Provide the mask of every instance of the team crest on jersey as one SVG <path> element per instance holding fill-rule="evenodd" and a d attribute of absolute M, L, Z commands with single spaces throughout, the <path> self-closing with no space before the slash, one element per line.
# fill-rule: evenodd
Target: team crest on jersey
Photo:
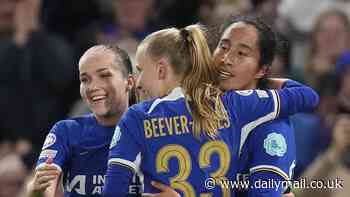
<path fill-rule="evenodd" d="M 236 91 L 237 94 L 244 96 L 248 96 L 252 94 L 253 92 L 253 90 L 239 90 L 241 91 Z"/>
<path fill-rule="evenodd" d="M 268 135 L 264 140 L 264 148 L 266 153 L 272 156 L 277 156 L 282 157 L 287 151 L 287 146 L 286 141 L 283 135 L 274 132 L 269 134 Z"/>
<path fill-rule="evenodd" d="M 46 138 L 42 149 L 45 149 L 49 147 L 55 143 L 56 141 L 56 135 L 53 133 L 49 133 Z"/>
<path fill-rule="evenodd" d="M 119 126 L 117 126 L 114 133 L 110 146 L 110 149 L 114 147 L 120 139 L 121 137 L 121 131 Z"/>

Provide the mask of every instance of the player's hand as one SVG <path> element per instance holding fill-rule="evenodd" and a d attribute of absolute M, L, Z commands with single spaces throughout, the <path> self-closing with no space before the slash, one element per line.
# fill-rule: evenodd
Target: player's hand
<path fill-rule="evenodd" d="M 41 167 L 37 169 L 36 168 L 35 174 L 33 180 L 29 182 L 27 188 L 30 194 L 31 193 L 42 192 L 46 190 L 52 184 L 52 180 L 54 180 L 59 177 L 60 173 L 60 171 L 54 166 L 50 164 L 46 163 Z"/>
<path fill-rule="evenodd" d="M 161 192 L 159 193 L 153 194 L 145 193 L 141 195 L 144 197 L 181 197 L 175 190 L 170 187 L 166 185 L 162 184 L 161 183 L 152 181 L 151 183 L 153 187 L 154 187 L 160 190 Z"/>

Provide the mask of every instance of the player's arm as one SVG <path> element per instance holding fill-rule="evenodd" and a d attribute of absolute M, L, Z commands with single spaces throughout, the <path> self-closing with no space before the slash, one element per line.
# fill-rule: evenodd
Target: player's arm
<path fill-rule="evenodd" d="M 243 125 L 249 124 L 249 128 L 253 128 L 265 122 L 281 117 L 287 117 L 296 113 L 314 110 L 318 104 L 319 100 L 319 96 L 312 88 L 302 85 L 294 86 L 299 83 L 289 80 L 284 83 L 284 88 L 277 90 L 255 90 L 235 91 L 227 92 L 224 98 L 229 102 L 228 106 L 233 110 L 234 110 L 242 124 Z M 230 107 L 230 102 L 234 103 L 232 107 Z"/>
<path fill-rule="evenodd" d="M 281 107 L 279 115 L 281 117 L 286 117 L 293 114 L 301 112 L 306 112 L 313 111 L 317 106 L 319 102 L 319 97 L 317 93 L 311 88 L 307 86 L 305 86 L 295 81 L 291 80 L 286 80 L 283 84 L 282 86 L 283 88 L 279 90 L 276 90 L 277 94 L 280 104 Z"/>
<path fill-rule="evenodd" d="M 106 174 L 106 178 L 104 187 L 103 192 L 103 196 L 108 197 L 120 196 L 121 197 L 127 196 L 129 191 L 129 185 L 131 184 L 131 180 L 133 176 L 134 171 L 125 166 L 119 165 L 121 164 L 116 164 L 110 163 L 109 165 L 108 163 L 108 168 Z"/>
<path fill-rule="evenodd" d="M 296 87 L 300 87 L 304 86 L 304 85 L 296 81 L 285 78 L 269 78 L 268 81 L 269 85 L 269 89 L 278 89 L 287 88 Z"/>
<path fill-rule="evenodd" d="M 139 171 L 139 167 L 136 161 L 140 156 L 142 148 L 141 141 L 142 136 L 138 135 L 139 131 L 144 129 L 137 124 L 140 122 L 135 112 L 130 108 L 123 116 L 121 120 L 115 130 L 114 135 L 111 142 L 107 169 L 105 183 L 103 191 L 103 196 L 108 197 L 116 197 L 114 196 L 122 197 L 128 195 L 129 187 L 132 183 L 132 179 L 134 174 Z"/>

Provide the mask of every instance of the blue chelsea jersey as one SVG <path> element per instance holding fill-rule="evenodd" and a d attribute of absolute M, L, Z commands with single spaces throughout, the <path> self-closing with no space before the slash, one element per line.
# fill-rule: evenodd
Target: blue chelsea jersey
<path fill-rule="evenodd" d="M 98 124 L 96 119 L 92 114 L 84 116 L 70 119 L 57 122 L 53 127 L 47 136 L 37 163 L 37 168 L 45 163 L 48 157 L 53 158 L 53 164 L 60 169 L 63 175 L 64 193 L 64 197 L 91 196 L 101 196 L 105 180 L 105 174 L 107 167 L 107 162 L 110 142 L 113 136 L 114 126 L 108 127 Z"/>
<path fill-rule="evenodd" d="M 144 174 L 144 190 L 148 193 L 158 192 L 149 184 L 151 180 L 162 182 L 177 190 L 181 196 L 189 197 L 202 195 L 221 196 L 234 196 L 234 191 L 229 188 L 220 187 L 221 180 L 235 180 L 238 168 L 238 160 L 241 131 L 253 129 L 259 125 L 280 116 L 284 117 L 297 112 L 313 109 L 318 104 L 318 97 L 310 88 L 276 91 L 272 90 L 266 91 L 255 90 L 239 91 L 231 91 L 225 94 L 222 99 L 229 116 L 229 121 L 222 123 L 216 139 L 212 140 L 202 135 L 198 140 L 192 134 L 193 123 L 181 88 L 175 88 L 168 96 L 145 102 L 132 106 L 123 117 L 116 128 L 111 144 L 108 164 L 111 169 L 107 171 L 107 178 L 105 190 L 105 196 L 124 196 L 125 190 L 123 186 L 127 181 L 128 177 L 120 177 L 112 176 L 112 173 L 119 173 L 119 167 L 133 171 L 141 170 Z M 214 184 L 208 185 L 207 180 L 214 180 Z M 112 166 L 119 166 L 115 171 Z M 113 187 L 114 183 L 121 187 Z M 140 165 L 135 162 L 140 160 Z"/>
<path fill-rule="evenodd" d="M 144 192 L 149 193 L 156 193 L 159 191 L 151 187 L 150 181 L 158 181 L 171 186 L 179 192 L 181 196 L 197 196 L 206 194 L 231 196 L 231 191 L 228 189 L 222 189 L 216 186 L 210 189 L 205 188 L 205 180 L 212 177 L 220 179 L 231 179 L 235 173 L 236 168 L 230 165 L 233 160 L 237 160 L 237 154 L 232 154 L 238 151 L 233 139 L 237 139 L 234 132 L 231 132 L 233 126 L 228 122 L 223 122 L 219 134 L 215 140 L 211 140 L 204 136 L 197 138 L 192 135 L 192 131 L 193 121 L 184 99 L 181 88 L 176 88 L 171 94 L 166 97 L 142 103 L 131 107 L 116 129 L 111 144 L 111 148 L 109 164 L 115 164 L 127 167 L 133 171 L 141 170 L 144 175 Z M 138 166 L 134 161 L 140 159 L 142 164 Z"/>
<path fill-rule="evenodd" d="M 248 188 L 240 187 L 238 195 L 243 197 L 246 196 L 274 196 L 278 197 L 281 196 L 285 189 L 281 186 L 283 181 L 287 181 L 292 179 L 294 168 L 296 164 L 295 141 L 293 128 L 288 119 L 284 118 L 285 119 L 280 119 L 261 125 L 255 129 L 247 132 L 249 133 L 241 133 L 241 142 L 239 154 L 239 166 L 237 178 L 242 183 L 250 184 Z M 264 178 L 257 181 L 253 176 L 259 173 Z M 273 186 L 270 188 L 260 188 L 263 184 Z M 287 184 L 282 185 L 287 187 Z"/>

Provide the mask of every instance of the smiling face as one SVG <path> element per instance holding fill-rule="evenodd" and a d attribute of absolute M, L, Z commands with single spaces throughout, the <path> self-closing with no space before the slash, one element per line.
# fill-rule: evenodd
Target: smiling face
<path fill-rule="evenodd" d="M 220 82 L 220 86 L 225 90 L 229 90 L 233 89 L 238 90 L 251 89 L 255 89 L 257 85 L 259 79 L 263 77 L 265 73 L 263 69 L 259 65 L 260 57 L 259 40 L 258 33 L 255 27 L 252 25 L 241 22 L 236 22 L 231 25 L 224 31 L 216 48 L 213 55 L 215 65 L 219 66 L 230 75 Z"/>
<path fill-rule="evenodd" d="M 79 62 L 80 82 L 80 94 L 85 102 L 95 115 L 98 120 L 119 116 L 128 108 L 128 84 L 127 77 L 122 75 L 122 70 L 123 66 L 121 61 L 116 61 L 116 55 L 110 50 L 103 47 L 93 47 L 86 52 L 81 58 Z"/>

